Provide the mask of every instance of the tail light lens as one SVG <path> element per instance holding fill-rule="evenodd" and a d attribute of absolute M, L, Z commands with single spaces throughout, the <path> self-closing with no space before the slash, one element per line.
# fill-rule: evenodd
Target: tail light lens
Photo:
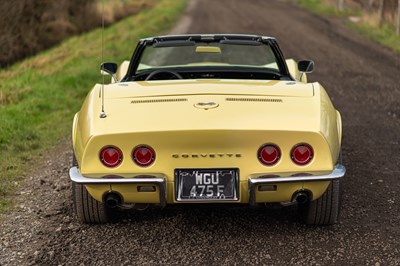
<path fill-rule="evenodd" d="M 293 162 L 298 165 L 305 165 L 309 163 L 313 158 L 313 156 L 314 156 L 312 147 L 308 144 L 299 144 L 294 147 L 293 148 L 291 152 L 291 157 Z"/>
<path fill-rule="evenodd" d="M 145 167 L 151 165 L 155 160 L 155 153 L 154 149 L 149 146 L 145 145 L 140 145 L 135 148 L 132 153 L 132 157 L 135 163 L 140 166 Z"/>
<path fill-rule="evenodd" d="M 123 157 L 123 155 L 120 149 L 114 146 L 107 146 L 102 149 L 100 153 L 100 160 L 103 164 L 104 165 L 108 167 L 115 167 L 119 165 L 122 161 Z"/>
<path fill-rule="evenodd" d="M 263 146 L 258 150 L 258 155 L 259 161 L 263 164 L 267 166 L 271 166 L 277 163 L 279 160 L 281 156 L 281 153 L 279 147 L 273 144 L 267 144 Z"/>

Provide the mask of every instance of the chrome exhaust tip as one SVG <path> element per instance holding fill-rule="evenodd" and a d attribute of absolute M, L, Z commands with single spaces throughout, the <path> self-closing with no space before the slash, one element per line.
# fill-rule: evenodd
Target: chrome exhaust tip
<path fill-rule="evenodd" d="M 295 194 L 293 198 L 294 199 L 293 201 L 299 204 L 304 204 L 308 202 L 309 200 L 309 195 L 307 193 L 303 192 L 299 192 Z"/>
<path fill-rule="evenodd" d="M 120 195 L 116 193 L 112 192 L 111 192 L 107 194 L 106 193 L 104 201 L 106 206 L 109 208 L 115 208 L 119 205 L 121 204 L 122 200 Z"/>

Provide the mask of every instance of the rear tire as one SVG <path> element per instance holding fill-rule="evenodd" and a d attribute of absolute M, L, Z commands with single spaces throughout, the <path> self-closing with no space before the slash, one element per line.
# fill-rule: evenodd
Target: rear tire
<path fill-rule="evenodd" d="M 74 208 L 77 216 L 80 221 L 84 223 L 107 223 L 110 219 L 110 210 L 103 203 L 96 200 L 90 195 L 84 185 L 72 182 L 72 195 L 74 204 Z M 76 158 L 74 153 L 73 155 L 72 162 L 73 166 L 79 167 Z"/>
<path fill-rule="evenodd" d="M 336 223 L 339 217 L 340 213 L 342 198 L 342 179 L 330 181 L 331 182 L 327 189 L 321 197 L 302 206 L 300 206 L 300 212 L 302 220 L 305 224 L 314 225 L 331 225 Z"/>
<path fill-rule="evenodd" d="M 109 220 L 109 209 L 103 203 L 96 200 L 90 195 L 84 185 L 73 182 L 72 184 L 73 198 L 75 210 L 77 216 L 80 221 L 84 223 L 107 223 Z"/>

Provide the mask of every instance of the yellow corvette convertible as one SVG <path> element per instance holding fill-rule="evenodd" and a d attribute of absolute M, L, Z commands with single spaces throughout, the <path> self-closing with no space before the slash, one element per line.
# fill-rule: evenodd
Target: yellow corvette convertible
<path fill-rule="evenodd" d="M 306 74 L 312 72 L 315 64 L 311 61 L 285 60 L 275 38 L 255 35 L 208 35 L 180 35 L 152 37 L 140 40 L 130 61 L 123 62 L 119 68 L 113 63 L 102 63 L 101 69 L 102 74 L 112 75 L 112 82 L 106 85 L 96 84 L 86 98 L 80 111 L 75 116 L 72 130 L 74 158 L 69 174 L 72 181 L 73 198 L 77 216 L 82 222 L 93 223 L 107 222 L 111 217 L 111 210 L 118 208 L 143 210 L 148 207 L 164 207 L 169 204 L 174 204 L 219 203 L 258 205 L 266 203 L 276 203 L 284 205 L 296 204 L 303 222 L 307 224 L 328 225 L 336 222 L 340 212 L 342 188 L 342 178 L 345 174 L 345 168 L 341 163 L 341 148 L 342 126 L 340 114 L 333 106 L 324 88 L 318 83 L 307 83 Z"/>

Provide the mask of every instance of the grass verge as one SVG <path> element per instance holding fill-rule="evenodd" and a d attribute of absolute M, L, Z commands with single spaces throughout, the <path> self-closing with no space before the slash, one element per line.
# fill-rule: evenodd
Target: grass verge
<path fill-rule="evenodd" d="M 395 30 L 391 26 L 386 24 L 379 28 L 370 25 L 366 23 L 357 23 L 347 22 L 348 27 L 358 32 L 362 35 L 374 41 L 392 49 L 397 53 L 400 54 L 400 36 L 395 34 Z"/>
<path fill-rule="evenodd" d="M 2 157 L 0 161 L 0 212 L 6 211 L 12 204 L 9 194 L 23 180 L 23 176 L 29 176 L 29 169 L 32 165 L 43 164 L 44 154 L 56 144 L 59 139 L 67 136 L 70 132 L 73 116 L 79 109 L 86 94 L 96 82 L 101 82 L 99 67 L 101 60 L 101 41 L 102 29 L 97 29 L 86 34 L 68 39 L 59 45 L 0 72 L 0 149 Z M 125 59 L 129 59 L 139 38 L 156 35 L 168 32 L 182 13 L 188 0 L 160 0 L 155 4 L 143 10 L 139 14 L 125 19 L 105 29 L 105 61 L 121 62 Z"/>
<path fill-rule="evenodd" d="M 391 26 L 386 24 L 380 27 L 378 27 L 376 23 L 368 23 L 368 18 L 364 20 L 362 19 L 358 22 L 354 22 L 348 21 L 346 24 L 349 28 L 357 32 L 363 36 L 389 48 L 400 54 L 400 36 L 396 34 L 395 29 Z M 327 4 L 322 0 L 295 0 L 294 2 L 307 9 L 314 13 L 327 15 L 340 16 L 346 17 L 349 16 L 362 16 L 362 11 L 355 9 L 347 9 L 343 12 L 338 11 L 337 9 Z"/>
<path fill-rule="evenodd" d="M 313 13 L 330 15 L 337 16 L 349 16 L 353 15 L 353 16 L 362 14 L 360 10 L 357 10 L 347 9 L 343 11 L 340 11 L 336 8 L 326 3 L 325 1 L 321 0 L 293 0 L 295 1 L 291 1 L 296 3 L 302 7 L 307 9 L 313 12 Z"/>

